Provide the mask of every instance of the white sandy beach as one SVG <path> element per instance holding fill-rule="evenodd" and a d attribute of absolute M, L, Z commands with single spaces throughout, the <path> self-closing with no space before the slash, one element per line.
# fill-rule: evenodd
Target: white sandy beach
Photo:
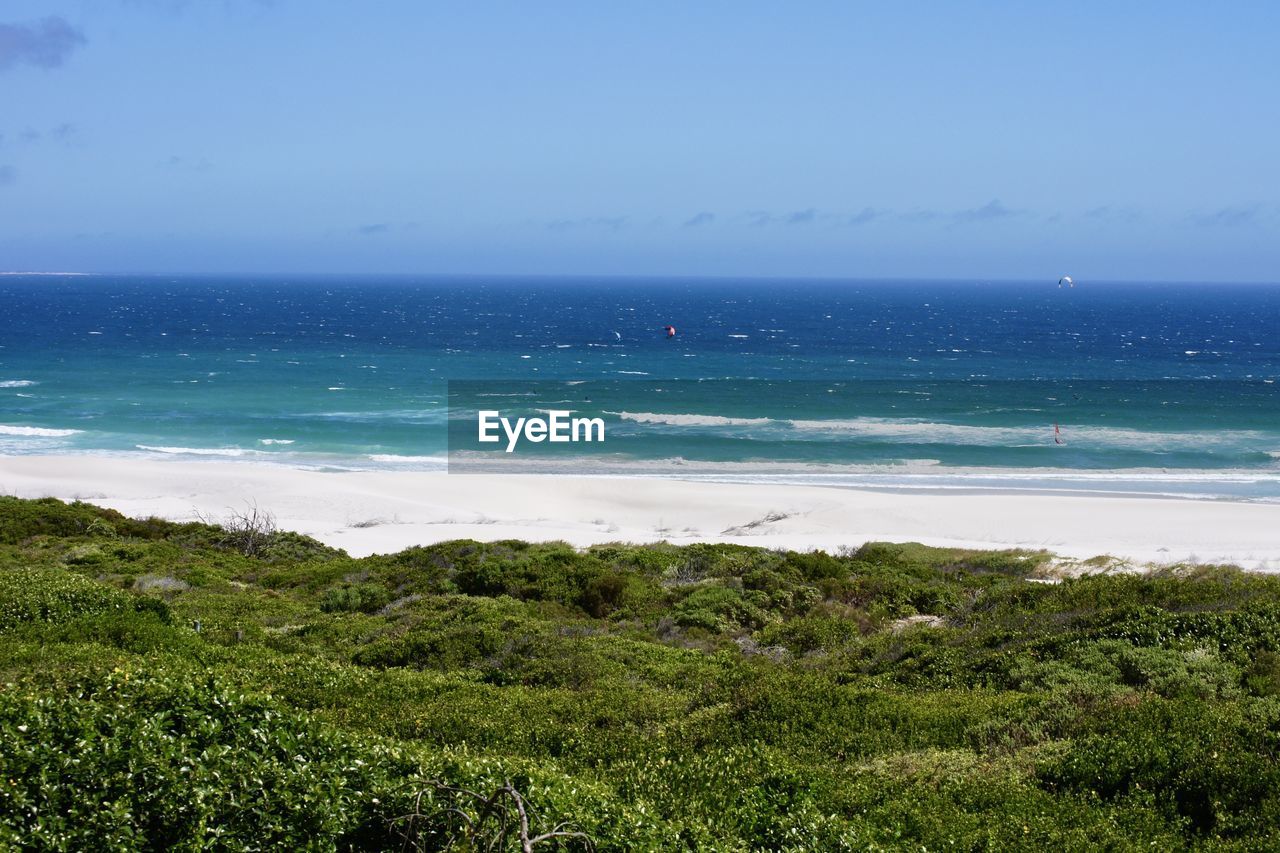
<path fill-rule="evenodd" d="M 1013 493 L 956 494 L 875 492 L 813 486 L 734 485 L 674 480 L 473 475 L 405 472 L 321 472 L 242 462 L 201 462 L 83 456 L 0 456 L 0 492 L 20 496 L 86 500 L 132 515 L 191 521 L 199 515 L 223 517 L 251 502 L 275 514 L 280 527 L 299 531 L 358 556 L 457 538 L 564 540 L 579 546 L 612 541 L 726 542 L 804 550 L 856 546 L 870 540 L 915 541 L 941 546 L 1048 549 L 1064 557 L 1082 559 L 1104 554 L 1138 563 L 1232 562 L 1254 570 L 1280 570 L 1280 506 L 1239 502 Z"/>

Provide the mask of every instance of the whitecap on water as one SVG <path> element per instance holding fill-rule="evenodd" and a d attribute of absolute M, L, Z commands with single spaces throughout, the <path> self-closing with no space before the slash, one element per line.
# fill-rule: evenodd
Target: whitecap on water
<path fill-rule="evenodd" d="M 264 451 L 249 450 L 241 448 L 196 448 L 176 446 L 155 446 L 139 444 L 135 448 L 145 451 L 174 455 L 190 455 L 236 457 L 253 454 L 260 454 Z"/>
<path fill-rule="evenodd" d="M 0 435 L 43 437 L 65 437 L 81 433 L 83 430 L 71 429 L 60 429 L 24 426 L 0 425 Z"/>

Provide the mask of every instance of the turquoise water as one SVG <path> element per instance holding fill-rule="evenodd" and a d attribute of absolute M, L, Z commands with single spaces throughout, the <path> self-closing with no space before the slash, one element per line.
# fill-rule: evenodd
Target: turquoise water
<path fill-rule="evenodd" d="M 823 282 L 678 280 L 320 278 L 298 279 L 5 276 L 0 288 L 0 454 L 101 453 L 189 459 L 245 459 L 305 467 L 443 469 L 448 458 L 452 381 L 455 468 L 471 449 L 459 444 L 483 393 L 517 411 L 563 406 L 607 421 L 608 448 L 558 447 L 501 461 L 511 468 L 912 488 L 1076 489 L 1280 500 L 1280 287 L 1082 283 L 1069 290 L 1050 282 Z"/>

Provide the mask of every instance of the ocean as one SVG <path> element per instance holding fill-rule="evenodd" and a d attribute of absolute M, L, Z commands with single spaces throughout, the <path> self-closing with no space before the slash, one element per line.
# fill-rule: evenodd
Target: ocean
<path fill-rule="evenodd" d="M 821 484 L 884 489 L 1031 489 L 1280 501 L 1280 286 L 1079 282 L 1070 289 L 1051 281 L 836 281 L 446 277 L 188 277 L 7 275 L 0 282 L 0 454 L 97 454 L 258 462 L 324 469 L 466 470 L 470 452 L 456 438 L 473 427 L 475 409 L 499 403 L 525 411 L 559 407 L 604 419 L 610 440 L 601 447 L 557 447 L 494 462 L 515 470 Z"/>

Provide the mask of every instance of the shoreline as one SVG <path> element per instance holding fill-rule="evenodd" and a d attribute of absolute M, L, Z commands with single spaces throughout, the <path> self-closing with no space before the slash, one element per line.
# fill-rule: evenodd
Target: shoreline
<path fill-rule="evenodd" d="M 652 479 L 751 486 L 807 486 L 896 493 L 1017 494 L 1107 496 L 1270 503 L 1280 505 L 1280 465 L 1263 468 L 1235 467 L 1130 467 L 1126 468 L 974 465 L 942 465 L 935 460 L 904 459 L 881 462 L 778 461 L 759 459 L 727 460 L 689 460 L 679 456 L 647 458 L 579 457 L 521 459 L 489 454 L 451 456 L 446 453 L 413 456 L 381 453 L 294 452 L 241 447 L 196 448 L 137 444 L 133 449 L 51 447 L 13 451 L 0 448 L 0 458 L 59 457 L 194 464 L 237 463 L 297 470 L 340 473 L 456 474 L 509 476 L 592 477 L 623 480 Z M 0 424 L 0 436 L 55 438 L 80 431 Z M 259 439 L 262 445 L 292 445 L 293 440 Z"/>
<path fill-rule="evenodd" d="M 1114 495 L 1001 492 L 897 491 L 814 485 L 734 484 L 671 479 L 517 474 L 507 475 L 398 471 L 315 471 L 239 460 L 222 462 L 142 459 L 77 455 L 0 456 L 0 492 L 21 497 L 51 497 L 95 503 L 134 516 L 155 516 L 178 521 L 224 516 L 251 503 L 274 514 L 280 527 L 306 534 L 359 557 L 452 539 L 566 541 L 578 547 L 608 542 L 721 542 L 798 550 L 854 548 L 868 541 L 912 541 L 948 547 L 1044 549 L 1070 561 L 1106 556 L 1142 566 L 1189 562 L 1234 563 L 1251 570 L 1280 572 L 1280 505 L 1239 501 Z"/>

